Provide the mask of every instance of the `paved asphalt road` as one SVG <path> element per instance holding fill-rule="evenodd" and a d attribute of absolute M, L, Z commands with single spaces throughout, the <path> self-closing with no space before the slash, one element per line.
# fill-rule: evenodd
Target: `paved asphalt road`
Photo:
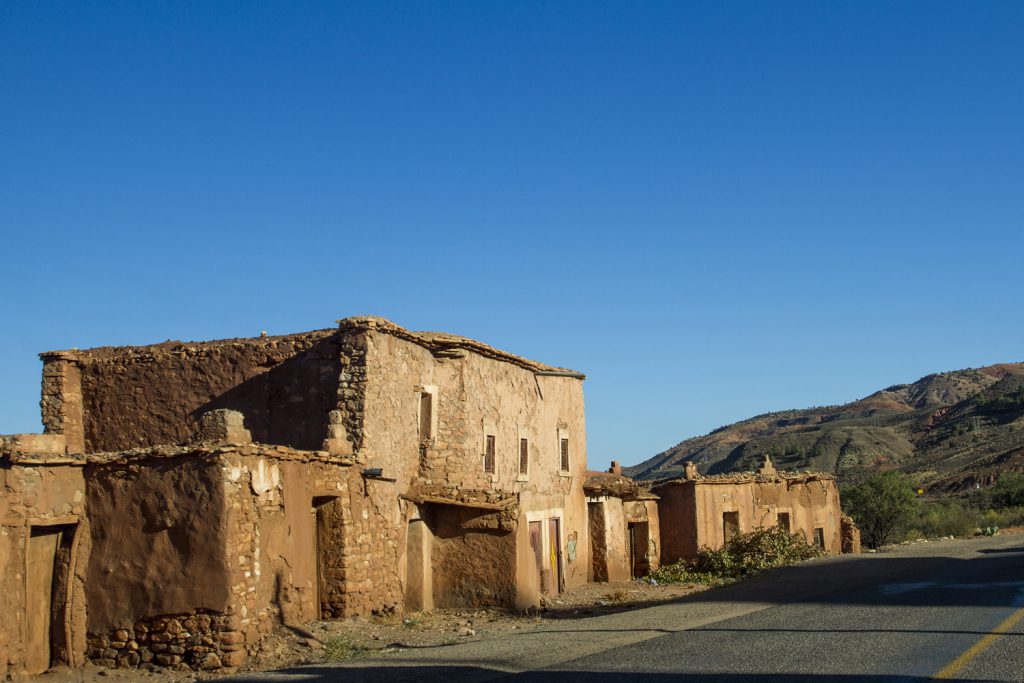
<path fill-rule="evenodd" d="M 668 604 L 598 617 L 553 620 L 537 630 L 456 645 L 409 649 L 378 657 L 229 678 L 254 683 L 314 682 L 393 683 L 422 680 L 443 680 L 453 683 L 548 681 L 560 683 L 620 681 L 720 683 L 851 681 L 919 681 L 945 678 L 979 681 L 1024 681 L 1024 535 L 912 545 L 895 552 L 824 559 L 766 573 L 741 584 L 708 591 Z"/>

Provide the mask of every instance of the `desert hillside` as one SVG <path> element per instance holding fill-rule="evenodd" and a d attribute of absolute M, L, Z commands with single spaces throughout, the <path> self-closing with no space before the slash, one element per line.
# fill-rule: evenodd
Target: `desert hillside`
<path fill-rule="evenodd" d="M 1024 470 L 1024 363 L 1007 363 L 987 367 L 932 374 L 910 384 L 892 386 L 848 404 L 765 414 L 717 429 L 704 436 L 691 438 L 627 470 L 631 476 L 649 480 L 681 475 L 686 461 L 694 461 L 703 474 L 752 469 L 764 454 L 770 454 L 779 468 L 833 472 L 843 481 L 854 481 L 879 469 L 898 469 L 909 473 L 924 486 L 944 491 L 956 491 L 979 484 L 988 485 L 1002 470 Z"/>

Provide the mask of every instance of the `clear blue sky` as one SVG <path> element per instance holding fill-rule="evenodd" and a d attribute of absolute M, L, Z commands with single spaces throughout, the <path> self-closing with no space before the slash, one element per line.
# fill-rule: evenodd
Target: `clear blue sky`
<path fill-rule="evenodd" d="M 516 353 L 585 371 L 590 463 L 601 468 L 613 457 L 630 464 L 719 425 L 769 410 L 843 402 L 934 371 L 1024 359 L 1024 3 L 965 2 L 452 3 L 0 2 L 0 229 L 3 247 L 0 433 L 38 430 L 39 350 L 283 333 L 331 326 L 340 317 L 373 312 L 411 328 L 463 333 Z"/>

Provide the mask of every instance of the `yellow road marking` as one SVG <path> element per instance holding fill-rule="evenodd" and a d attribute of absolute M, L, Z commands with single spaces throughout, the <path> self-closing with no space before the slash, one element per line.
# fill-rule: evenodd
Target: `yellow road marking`
<path fill-rule="evenodd" d="M 1020 608 L 1004 620 L 990 632 L 938 672 L 934 677 L 940 679 L 951 679 L 972 660 L 992 644 L 998 636 L 1008 631 L 1024 617 L 1024 608 Z"/>

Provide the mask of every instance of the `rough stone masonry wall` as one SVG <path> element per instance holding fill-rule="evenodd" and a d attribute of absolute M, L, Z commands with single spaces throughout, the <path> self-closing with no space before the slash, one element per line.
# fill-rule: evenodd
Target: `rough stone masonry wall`
<path fill-rule="evenodd" d="M 266 451 L 255 445 L 224 454 L 223 472 L 229 511 L 229 557 L 233 614 L 239 618 L 246 644 L 255 643 L 280 623 L 297 625 L 322 616 L 344 617 L 394 611 L 402 602 L 399 547 L 401 527 L 393 519 L 400 513 L 393 483 L 363 479 L 360 467 L 329 453 L 292 451 L 280 447 Z M 317 539 L 317 506 L 330 505 L 332 514 L 324 535 Z M 324 587 L 317 584 L 318 548 L 323 560 Z"/>
<path fill-rule="evenodd" d="M 110 348 L 44 354 L 43 416 L 48 432 L 67 432 L 71 446 L 76 412 L 69 409 L 77 393 L 80 398 L 85 452 L 117 451 L 162 444 L 180 444 L 190 441 L 200 415 L 209 410 L 222 408 L 240 411 L 255 441 L 308 449 L 321 449 L 328 432 L 329 412 L 338 405 L 339 349 L 336 331 L 327 330 L 286 336 L 194 343 L 168 342 L 154 346 Z"/>
<path fill-rule="evenodd" d="M 242 665 L 247 657 L 238 617 L 207 611 L 198 611 L 190 613 L 153 617 L 140 620 L 133 625 L 90 636 L 88 656 L 97 665 L 109 667 L 130 668 L 148 665 L 186 670 L 214 670 Z"/>
<path fill-rule="evenodd" d="M 446 498 L 461 499 L 466 492 L 520 496 L 520 507 L 530 519 L 558 517 L 561 522 L 563 569 L 567 587 L 586 583 L 590 565 L 586 504 L 582 488 L 586 467 L 586 447 L 582 381 L 572 377 L 540 376 L 519 365 L 458 348 L 437 354 L 415 342 L 384 332 L 367 330 L 366 363 L 367 375 L 361 456 L 367 466 L 384 468 L 385 476 L 397 478 L 398 492 L 405 495 L 412 485 L 442 487 Z M 420 395 L 428 387 L 436 387 L 436 435 L 421 444 L 419 429 Z M 484 444 L 487 433 L 496 436 L 495 473 L 483 471 Z M 570 471 L 560 472 L 559 430 L 570 440 Z M 519 474 L 519 439 L 529 439 L 529 475 L 523 478 Z M 516 563 L 502 568 L 510 573 L 518 571 Z"/>
<path fill-rule="evenodd" d="M 365 441 L 363 432 L 366 388 L 367 382 L 366 351 L 367 347 L 365 334 L 360 330 L 341 330 L 338 335 L 339 347 L 339 375 L 337 385 L 336 407 L 329 412 L 329 419 L 327 439 L 323 446 L 332 453 L 347 455 L 357 454 L 362 459 L 362 452 Z"/>
<path fill-rule="evenodd" d="M 60 434 L 65 436 L 67 452 L 80 454 L 85 452 L 84 420 L 81 387 L 81 375 L 78 365 L 63 354 L 43 355 L 44 363 L 40 403 L 42 422 L 46 434 Z"/>

